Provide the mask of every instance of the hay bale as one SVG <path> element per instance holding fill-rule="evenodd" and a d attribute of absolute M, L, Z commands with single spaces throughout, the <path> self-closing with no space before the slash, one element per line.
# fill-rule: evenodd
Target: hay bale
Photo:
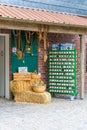
<path fill-rule="evenodd" d="M 10 81 L 10 89 L 13 94 L 15 93 L 19 93 L 24 92 L 31 90 L 33 85 L 37 83 L 37 80 L 33 79 L 29 80 L 31 81 L 26 81 L 18 80 L 20 81 L 14 80 Z"/>
<path fill-rule="evenodd" d="M 18 93 L 24 92 L 28 91 L 32 89 L 31 86 L 31 85 L 30 81 L 18 81 L 12 80 L 10 83 L 10 89 L 13 94 Z"/>
<path fill-rule="evenodd" d="M 37 93 L 36 93 L 32 91 L 26 91 L 28 92 L 16 93 L 15 95 L 15 99 L 13 99 L 17 102 L 24 102 L 27 103 L 25 102 L 29 103 L 33 103 L 46 104 L 51 102 L 51 94 L 49 92 Z"/>
<path fill-rule="evenodd" d="M 40 79 L 41 77 L 41 76 L 35 73 L 31 73 L 31 78 L 34 79 Z"/>
<path fill-rule="evenodd" d="M 20 73 L 14 73 L 13 75 L 13 79 L 16 80 L 31 80 L 31 73 L 29 72 L 24 72 Z"/>

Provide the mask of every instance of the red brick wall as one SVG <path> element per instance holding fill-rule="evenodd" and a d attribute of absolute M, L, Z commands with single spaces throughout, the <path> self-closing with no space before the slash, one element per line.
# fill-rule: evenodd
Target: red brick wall
<path fill-rule="evenodd" d="M 77 79 L 78 83 L 77 81 L 78 87 L 79 89 L 80 87 L 80 81 L 79 83 L 80 79 L 80 40 L 78 35 L 74 35 L 60 34 L 49 34 L 48 37 L 48 43 L 47 41 L 48 44 L 47 45 L 48 49 L 47 54 L 51 48 L 53 42 L 54 44 L 55 42 L 59 43 L 74 42 L 75 42 L 76 47 L 77 51 Z M 43 41 L 42 41 L 39 46 L 39 47 L 41 50 L 39 53 L 38 64 L 38 68 L 40 69 L 38 69 L 41 74 L 43 82 L 44 81 L 47 85 L 48 83 L 48 60 L 45 64 L 43 58 L 44 54 Z"/>

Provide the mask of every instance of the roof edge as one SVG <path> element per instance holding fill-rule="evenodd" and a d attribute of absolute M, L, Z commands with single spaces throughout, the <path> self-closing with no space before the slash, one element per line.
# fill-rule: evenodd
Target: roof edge
<path fill-rule="evenodd" d="M 17 19 L 13 18 L 15 19 L 11 18 L 4 18 L 0 17 L 1 20 L 8 21 L 21 22 L 26 23 L 27 22 L 28 23 L 40 25 L 54 26 L 56 26 L 67 27 L 68 28 L 72 27 L 79 28 L 84 28 L 82 27 L 87 28 L 87 26 L 82 25 L 68 24 L 60 23 L 48 22 L 38 21 L 34 20 L 33 22 L 33 20 L 29 20 Z"/>
<path fill-rule="evenodd" d="M 0 5 L 12 7 L 19 8 L 29 9 L 33 10 L 42 11 L 55 13 L 68 15 L 77 16 L 83 17 L 87 17 L 87 15 L 75 14 L 73 13 L 61 12 L 56 11 L 52 10 L 41 9 L 29 7 L 20 6 L 12 5 L 8 4 L 10 5 L 6 4 L 2 3 L 4 4 L 0 3 Z"/>

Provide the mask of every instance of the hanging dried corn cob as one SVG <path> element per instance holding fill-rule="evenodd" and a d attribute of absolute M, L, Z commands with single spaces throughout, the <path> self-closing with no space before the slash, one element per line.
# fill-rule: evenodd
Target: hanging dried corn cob
<path fill-rule="evenodd" d="M 44 61 L 45 63 L 47 61 L 47 57 L 46 48 L 47 37 L 47 33 L 45 29 L 44 34 Z"/>
<path fill-rule="evenodd" d="M 39 53 L 41 51 L 40 47 L 40 43 L 42 39 L 43 41 L 43 34 L 42 29 L 42 25 L 39 25 L 38 28 L 39 32 L 38 45 L 39 46 L 38 51 Z"/>
<path fill-rule="evenodd" d="M 30 55 L 31 51 L 30 48 L 31 50 L 30 45 L 30 32 L 25 32 L 26 40 L 25 49 L 26 53 L 29 53 Z"/>
<path fill-rule="evenodd" d="M 22 47 L 21 35 L 21 31 L 19 31 L 18 40 L 18 48 L 17 52 L 18 56 L 18 60 L 22 60 L 24 57 L 24 56 L 23 52 Z"/>
<path fill-rule="evenodd" d="M 15 45 L 16 43 L 15 47 L 16 45 L 16 51 L 18 58 L 18 60 L 22 60 L 23 58 L 23 52 L 21 47 L 22 47 L 21 35 L 21 31 L 17 30 L 15 30 L 14 33 Z"/>
<path fill-rule="evenodd" d="M 32 46 L 33 40 L 33 36 L 35 32 L 31 32 L 30 35 L 30 41 L 31 47 L 30 45 L 31 52 L 32 57 L 33 55 L 33 44 Z"/>
<path fill-rule="evenodd" d="M 47 49 L 47 37 L 48 27 L 46 26 L 44 26 L 44 62 L 46 62 L 48 57 L 47 55 L 47 51 L 46 53 Z"/>
<path fill-rule="evenodd" d="M 49 27 L 45 25 L 40 25 L 38 26 L 39 34 L 39 38 L 38 43 L 39 45 L 42 39 L 44 42 L 44 62 L 46 62 L 48 57 L 46 51 L 47 47 L 46 43 L 47 45 L 47 34 L 49 30 Z M 40 44 L 39 47 L 38 52 L 40 52 Z"/>
<path fill-rule="evenodd" d="M 14 30 L 14 41 L 15 39 L 14 43 L 15 41 L 16 52 L 17 54 L 18 46 L 18 34 L 19 36 L 18 30 Z"/>
<path fill-rule="evenodd" d="M 27 53 L 33 55 L 32 47 L 33 45 L 32 46 L 34 32 L 30 32 L 26 31 L 25 34 L 26 38 L 25 51 Z"/>
<path fill-rule="evenodd" d="M 40 42 L 43 38 L 42 33 L 42 26 L 40 25 L 38 26 L 39 34 L 39 44 Z"/>

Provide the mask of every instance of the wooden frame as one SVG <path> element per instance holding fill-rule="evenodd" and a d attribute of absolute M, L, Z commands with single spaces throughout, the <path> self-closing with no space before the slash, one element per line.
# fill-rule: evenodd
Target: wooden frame
<path fill-rule="evenodd" d="M 5 98 L 8 99 L 10 98 L 9 85 L 9 34 L 1 34 L 0 32 L 0 36 L 4 36 L 5 38 Z"/>
<path fill-rule="evenodd" d="M 33 31 L 38 32 L 38 26 L 41 25 L 42 25 L 42 31 L 44 31 L 44 25 L 47 26 L 49 26 L 49 33 L 58 33 L 73 34 L 87 34 L 87 27 L 83 26 L 78 26 L 72 25 L 68 24 L 70 25 L 62 24 L 55 25 L 53 24 L 54 25 L 47 23 L 48 24 L 44 23 L 40 23 L 34 22 L 30 23 L 30 21 L 14 20 L 16 19 L 11 20 L 13 19 L 9 20 L 11 19 L 7 20 L 9 19 L 0 19 L 0 28 L 3 29 L 9 29 L 24 30 Z"/>
<path fill-rule="evenodd" d="M 87 33 L 87 26 L 69 25 L 71 24 L 68 25 L 64 24 L 58 24 L 56 25 L 53 23 L 54 24 L 50 23 L 52 24 L 48 23 L 38 23 L 34 21 L 30 21 L 24 20 L 26 21 L 22 20 L 19 20 L 7 18 L 8 19 L 4 18 L 0 18 L 0 28 L 3 29 L 9 29 L 24 30 L 33 31 L 38 32 L 38 26 L 41 25 L 42 27 L 42 31 L 44 31 L 44 25 L 47 26 L 49 26 L 49 32 L 47 33 L 58 33 L 73 34 L 80 34 L 81 40 L 80 39 L 81 49 L 81 85 L 80 98 L 83 99 L 84 97 L 84 35 L 86 35 Z"/>

